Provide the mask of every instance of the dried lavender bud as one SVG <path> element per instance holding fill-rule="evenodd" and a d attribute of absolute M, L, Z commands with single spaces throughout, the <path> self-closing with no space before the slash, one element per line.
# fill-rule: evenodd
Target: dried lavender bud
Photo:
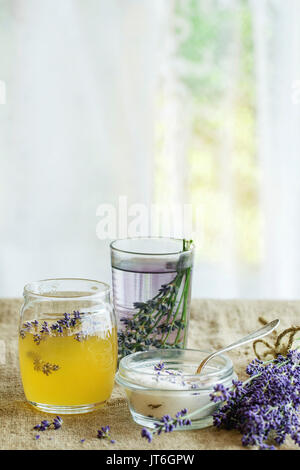
<path fill-rule="evenodd" d="M 64 313 L 63 318 L 58 320 L 57 321 L 57 322 L 52 324 L 50 327 L 53 333 L 58 333 L 63 334 L 64 330 L 68 331 L 72 331 L 75 327 L 81 324 L 81 315 L 79 311 L 74 311 L 72 316 L 68 313 Z"/>
<path fill-rule="evenodd" d="M 144 428 L 143 428 L 141 432 L 141 436 L 147 439 L 150 444 L 152 440 L 152 431 L 151 433 L 148 429 Z"/>
<path fill-rule="evenodd" d="M 53 419 L 53 425 L 55 430 L 60 429 L 63 423 L 63 422 L 62 418 L 59 416 L 55 416 L 57 417 Z"/>
<path fill-rule="evenodd" d="M 52 422 L 48 421 L 49 420 L 44 420 L 39 424 L 35 425 L 33 429 L 36 430 L 43 431 L 41 432 L 48 430 L 52 428 L 56 430 L 60 428 L 62 426 L 63 422 L 62 418 L 58 416 L 55 417 Z"/>
<path fill-rule="evenodd" d="M 35 334 L 33 337 L 34 342 L 38 345 L 40 344 L 41 340 L 42 339 L 40 334 Z"/>
<path fill-rule="evenodd" d="M 44 363 L 42 367 L 42 372 L 47 376 L 53 372 L 59 370 L 60 367 L 58 365 L 47 362 L 48 363 Z"/>
<path fill-rule="evenodd" d="M 157 371 L 161 371 L 165 368 L 165 364 L 162 362 L 158 363 L 158 364 L 154 366 L 154 370 Z"/>
<path fill-rule="evenodd" d="M 42 324 L 42 329 L 40 331 L 41 334 L 46 333 L 46 334 L 50 333 L 49 326 L 48 328 L 48 324 L 45 320 Z"/>
<path fill-rule="evenodd" d="M 48 362 L 44 362 L 44 361 L 38 358 L 35 358 L 33 362 L 34 366 L 34 370 L 43 372 L 44 374 L 48 376 L 51 373 L 56 371 L 60 369 L 59 365 L 55 364 L 52 364 Z"/>
<path fill-rule="evenodd" d="M 79 332 L 75 334 L 74 339 L 75 339 L 80 342 L 81 342 L 87 339 L 87 335 L 82 332 Z"/>
<path fill-rule="evenodd" d="M 41 423 L 33 427 L 35 428 L 32 429 L 37 430 L 42 431 L 42 432 L 46 430 L 50 427 L 50 422 L 48 420 L 44 420 L 42 421 L 41 422 Z"/>
<path fill-rule="evenodd" d="M 100 430 L 98 430 L 97 433 L 97 437 L 100 439 L 105 439 L 109 440 L 112 444 L 115 443 L 115 440 L 111 439 L 111 431 L 109 426 L 105 426 L 100 428 L 102 429 Z"/>

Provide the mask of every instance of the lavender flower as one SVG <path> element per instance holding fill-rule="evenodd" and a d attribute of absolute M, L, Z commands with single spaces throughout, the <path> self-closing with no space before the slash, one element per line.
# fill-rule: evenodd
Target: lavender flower
<path fill-rule="evenodd" d="M 53 372 L 54 372 L 60 369 L 60 366 L 56 364 L 52 364 L 48 362 L 45 362 L 38 358 L 35 358 L 33 362 L 34 370 L 43 372 L 47 376 Z"/>
<path fill-rule="evenodd" d="M 41 334 L 46 333 L 46 334 L 50 333 L 49 326 L 48 328 L 48 324 L 45 320 L 42 324 L 42 329 L 40 331 Z"/>
<path fill-rule="evenodd" d="M 33 338 L 34 342 L 38 345 L 40 344 L 41 340 L 42 339 L 40 334 L 34 334 Z"/>
<path fill-rule="evenodd" d="M 53 419 L 53 425 L 55 430 L 60 429 L 63 423 L 63 422 L 62 418 L 59 416 L 55 416 L 57 417 Z"/>
<path fill-rule="evenodd" d="M 85 334 L 81 331 L 75 334 L 75 339 L 80 342 L 81 342 L 87 339 L 87 335 Z"/>
<path fill-rule="evenodd" d="M 35 425 L 33 429 L 36 430 L 42 431 L 43 432 L 52 428 L 56 430 L 60 428 L 62 426 L 63 422 L 62 418 L 58 416 L 55 417 L 57 418 L 54 418 L 52 422 L 51 422 L 47 420 L 42 420 L 40 424 Z"/>
<path fill-rule="evenodd" d="M 41 420 L 41 423 L 36 425 L 33 429 L 36 430 L 42 431 L 42 432 L 46 430 L 50 427 L 51 423 L 47 420 L 43 420 L 42 422 Z"/>
<path fill-rule="evenodd" d="M 55 333 L 63 333 L 65 329 L 66 330 L 71 330 L 75 327 L 79 325 L 81 322 L 81 315 L 79 311 L 74 311 L 72 316 L 68 313 L 64 313 L 64 315 L 62 319 L 56 320 L 58 321 L 50 326 L 51 330 Z"/>
<path fill-rule="evenodd" d="M 110 443 L 114 444 L 115 442 L 115 440 L 111 439 L 111 433 L 110 428 L 109 426 L 105 426 L 100 428 L 102 429 L 100 430 L 98 430 L 97 433 L 97 437 L 100 439 L 106 439 L 110 441 Z"/>
<path fill-rule="evenodd" d="M 191 420 L 187 418 L 187 409 L 183 409 L 177 413 L 175 419 L 168 415 L 164 415 L 159 422 L 154 422 L 155 430 L 151 432 L 149 429 L 143 428 L 141 432 L 141 436 L 147 439 L 149 443 L 151 442 L 154 434 L 160 435 L 163 431 L 166 433 L 172 432 L 174 430 L 178 427 L 189 426 L 191 425 Z"/>
<path fill-rule="evenodd" d="M 152 440 L 152 431 L 151 433 L 148 429 L 144 428 L 143 428 L 141 432 L 141 436 L 147 439 L 150 444 Z"/>
<path fill-rule="evenodd" d="M 75 320 L 80 320 L 81 318 L 81 313 L 78 311 L 74 311 L 73 314 Z"/>
<path fill-rule="evenodd" d="M 162 362 L 158 363 L 158 364 L 154 366 L 154 370 L 156 371 L 160 371 L 159 372 L 163 370 L 165 368 L 165 364 Z"/>
<path fill-rule="evenodd" d="M 69 335 L 76 328 L 81 325 L 82 315 L 79 311 L 74 311 L 72 315 L 68 313 L 64 313 L 63 318 L 59 319 L 55 322 L 49 325 L 47 321 L 43 321 L 40 326 L 40 329 L 38 329 L 39 323 L 37 320 L 30 322 L 25 322 L 20 330 L 20 335 L 23 340 L 28 332 L 33 333 L 33 340 L 37 346 L 40 344 L 42 340 L 46 339 L 49 334 L 56 336 L 62 334 L 65 332 Z M 85 339 L 85 335 L 81 332 L 76 335 L 80 335 L 80 337 L 75 335 L 75 339 L 80 340 Z"/>
<path fill-rule="evenodd" d="M 246 371 L 250 378 L 243 383 L 238 381 L 233 381 L 233 387 L 229 389 L 219 385 L 214 388 L 214 392 L 211 396 L 212 401 L 221 402 L 221 406 L 214 414 L 214 425 L 219 428 L 236 429 L 242 433 L 242 444 L 246 446 L 257 445 L 261 449 L 275 449 L 274 445 L 270 445 L 270 440 L 280 445 L 284 443 L 288 434 L 300 447 L 300 421 L 299 417 L 300 405 L 300 353 L 296 351 L 289 351 L 286 357 L 280 355 L 275 359 L 265 363 L 256 359 L 249 364 Z"/>

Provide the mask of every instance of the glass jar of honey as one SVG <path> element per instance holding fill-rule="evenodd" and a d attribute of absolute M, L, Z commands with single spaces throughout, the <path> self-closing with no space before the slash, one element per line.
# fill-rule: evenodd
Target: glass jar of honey
<path fill-rule="evenodd" d="M 19 340 L 19 358 L 22 381 L 27 401 L 41 411 L 60 414 L 84 413 L 92 411 L 104 405 L 110 397 L 113 388 L 117 362 L 117 335 L 115 318 L 110 299 L 110 287 L 102 282 L 80 279 L 50 279 L 27 284 L 24 289 L 24 303 L 20 315 Z"/>

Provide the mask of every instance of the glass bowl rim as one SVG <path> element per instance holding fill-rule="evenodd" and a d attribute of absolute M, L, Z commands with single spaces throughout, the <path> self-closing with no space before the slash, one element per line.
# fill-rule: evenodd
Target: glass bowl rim
<path fill-rule="evenodd" d="M 117 251 L 123 253 L 135 255 L 146 256 L 169 256 L 176 255 L 184 253 L 192 253 L 194 249 L 194 244 L 192 243 L 190 249 L 183 251 L 183 249 L 177 251 L 165 253 L 153 253 L 138 251 L 134 251 L 121 249 L 114 246 L 115 243 L 121 241 L 130 240 L 134 241 L 135 240 L 172 240 L 179 241 L 183 242 L 183 238 L 170 237 L 156 236 L 144 236 L 140 237 L 128 237 L 116 239 L 111 242 L 110 245 L 111 250 Z"/>
<path fill-rule="evenodd" d="M 156 372 L 147 372 L 135 370 L 135 368 L 131 368 L 126 364 L 131 358 L 155 352 L 155 350 L 150 351 L 142 351 L 131 354 L 122 358 L 119 365 L 119 369 L 116 375 L 116 381 L 121 385 L 128 388 L 138 388 L 141 390 L 166 391 L 185 393 L 189 391 L 197 392 L 198 391 L 212 390 L 214 385 L 226 381 L 230 376 L 235 377 L 236 376 L 231 359 L 227 356 L 223 354 L 218 355 L 215 359 L 218 357 L 223 359 L 224 365 L 221 369 L 201 375 L 203 379 L 219 377 L 213 385 L 196 389 L 189 388 L 187 389 L 179 389 L 177 390 L 173 388 L 168 389 L 166 388 L 144 386 L 140 383 L 136 383 L 127 376 L 127 372 L 138 374 L 141 378 L 144 377 L 155 376 Z M 195 349 L 185 348 L 183 349 L 175 349 L 173 350 L 180 353 L 185 351 L 189 352 L 209 354 L 211 351 Z M 180 376 L 184 379 L 199 379 L 200 375 L 198 374 L 184 374 Z M 170 353 L 172 350 L 168 349 L 160 349 L 156 351 L 158 355 L 163 352 L 167 352 Z M 159 357 L 162 362 L 164 357 Z M 124 371 L 125 375 L 122 375 L 122 371 Z"/>
<path fill-rule="evenodd" d="M 43 298 L 62 300 L 71 299 L 78 300 L 85 299 L 102 296 L 110 292 L 111 288 L 109 284 L 101 281 L 83 278 L 72 278 L 64 277 L 62 278 L 48 278 L 30 282 L 25 285 L 23 293 L 24 297 L 28 295 Z M 33 286 L 37 286 L 49 282 L 55 282 L 57 281 L 74 281 L 75 283 L 79 281 L 87 282 L 95 284 L 99 287 L 99 290 L 90 293 L 86 293 L 83 295 L 63 296 L 59 296 L 50 292 L 40 293 L 34 290 Z"/>

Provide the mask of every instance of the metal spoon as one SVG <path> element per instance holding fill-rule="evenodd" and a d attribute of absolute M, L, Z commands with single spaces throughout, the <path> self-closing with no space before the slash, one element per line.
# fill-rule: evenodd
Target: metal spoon
<path fill-rule="evenodd" d="M 197 370 L 196 374 L 200 374 L 202 370 L 208 362 L 214 357 L 220 354 L 233 349 L 237 347 L 263 337 L 269 334 L 279 325 L 280 321 L 278 318 L 263 327 L 255 331 L 241 339 L 233 343 L 226 347 L 214 352 L 205 358 L 200 364 Z"/>

